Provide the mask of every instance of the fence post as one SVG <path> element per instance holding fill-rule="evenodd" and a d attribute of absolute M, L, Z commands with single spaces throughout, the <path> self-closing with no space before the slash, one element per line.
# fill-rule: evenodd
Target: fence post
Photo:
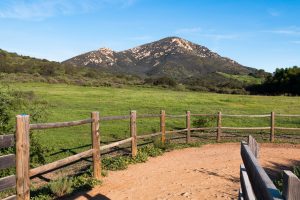
<path fill-rule="evenodd" d="M 186 114 L 186 126 L 187 132 L 186 139 L 186 143 L 189 143 L 190 141 L 190 137 L 191 129 L 190 131 L 191 127 L 190 116 L 190 111 L 187 111 Z"/>
<path fill-rule="evenodd" d="M 136 119 L 136 111 L 131 111 L 130 114 L 130 131 L 132 139 L 132 147 L 131 145 L 132 153 L 132 157 L 135 157 L 137 154 L 137 136 Z"/>
<path fill-rule="evenodd" d="M 274 142 L 275 130 L 275 112 L 271 112 L 271 121 L 270 136 L 270 142 Z"/>
<path fill-rule="evenodd" d="M 218 112 L 217 127 L 217 142 L 220 142 L 221 140 L 222 129 L 221 131 L 222 124 L 222 116 L 221 112 Z"/>
<path fill-rule="evenodd" d="M 93 177 L 98 180 L 100 180 L 101 176 L 101 166 L 100 141 L 99 124 L 100 124 L 99 119 L 100 121 L 99 112 L 92 112 L 91 115 L 92 120 L 91 127 L 92 141 L 93 155 L 92 153 L 93 161 Z"/>
<path fill-rule="evenodd" d="M 164 145 L 166 137 L 165 134 L 166 131 L 165 126 L 165 110 L 161 110 L 160 123 L 161 138 L 161 141 Z"/>
<path fill-rule="evenodd" d="M 29 128 L 30 130 L 29 121 L 29 115 L 17 115 L 16 118 L 16 186 L 17 200 L 29 200 L 30 198 L 30 188 L 29 167 L 29 150 L 30 146 L 29 137 Z"/>
<path fill-rule="evenodd" d="M 293 200 L 300 199 L 300 189 L 299 191 L 300 185 L 300 181 L 297 176 L 290 171 L 284 170 L 283 177 L 283 193 L 282 193 L 286 200 Z"/>

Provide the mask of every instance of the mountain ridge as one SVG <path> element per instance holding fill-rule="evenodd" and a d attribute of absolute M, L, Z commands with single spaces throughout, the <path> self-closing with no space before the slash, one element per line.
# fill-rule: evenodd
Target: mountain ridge
<path fill-rule="evenodd" d="M 84 66 L 96 68 L 115 73 L 122 73 L 136 75 L 143 77 L 153 77 L 168 76 L 179 80 L 188 77 L 203 75 L 216 72 L 222 72 L 232 74 L 237 74 L 246 75 L 251 73 L 255 73 L 257 69 L 246 67 L 231 59 L 226 57 L 223 57 L 203 46 L 178 37 L 167 37 L 160 40 L 144 44 L 136 47 L 121 51 L 114 51 L 108 48 L 101 48 L 97 50 L 84 53 L 62 62 L 62 63 L 71 64 L 77 66 Z"/>

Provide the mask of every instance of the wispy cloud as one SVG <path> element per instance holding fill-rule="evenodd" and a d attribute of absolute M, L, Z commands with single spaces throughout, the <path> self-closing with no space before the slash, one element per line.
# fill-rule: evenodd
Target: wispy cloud
<path fill-rule="evenodd" d="M 210 30 L 199 28 L 201 27 L 195 27 L 191 28 L 185 28 L 179 29 L 175 31 L 175 34 L 180 34 L 187 35 L 191 34 L 195 36 L 205 37 L 210 39 L 214 41 L 226 40 L 235 39 L 236 39 L 240 36 L 237 34 L 230 34 L 220 33 L 215 30 L 209 29 Z"/>
<path fill-rule="evenodd" d="M 79 14 L 91 12 L 95 11 L 107 5 L 117 5 L 121 7 L 131 6 L 136 0 L 37 0 L 33 1 L 23 0 L 1 0 L 0 5 L 0 18 L 7 18 L 27 20 L 40 20 L 54 16 L 65 15 Z"/>
<path fill-rule="evenodd" d="M 200 32 L 203 30 L 199 27 L 195 27 L 191 28 L 185 28 L 179 29 L 174 32 L 177 34 L 183 34 L 196 33 Z"/>
<path fill-rule="evenodd" d="M 300 44 L 300 40 L 296 40 L 298 41 L 291 41 L 291 43 L 296 44 Z"/>
<path fill-rule="evenodd" d="M 267 12 L 270 16 L 275 17 L 277 17 L 281 15 L 281 12 L 277 10 L 273 9 L 268 9 Z"/>
<path fill-rule="evenodd" d="M 289 27 L 291 28 L 277 29 L 271 30 L 261 31 L 264 32 L 270 33 L 283 35 L 296 36 L 300 36 L 300 28 L 296 27 Z"/>
<path fill-rule="evenodd" d="M 223 40 L 227 40 L 238 39 L 239 37 L 239 35 L 235 34 L 201 34 L 201 36 L 209 38 L 213 40 L 218 40 L 216 41 Z"/>

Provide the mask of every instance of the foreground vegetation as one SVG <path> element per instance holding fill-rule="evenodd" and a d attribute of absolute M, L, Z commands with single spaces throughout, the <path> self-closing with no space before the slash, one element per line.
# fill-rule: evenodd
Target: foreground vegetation
<path fill-rule="evenodd" d="M 187 109 L 194 113 L 214 113 L 221 111 L 225 114 L 266 114 L 271 111 L 288 114 L 300 114 L 299 106 L 300 98 L 296 97 L 276 96 L 278 97 L 235 95 L 231 95 L 182 91 L 174 91 L 160 88 L 130 87 L 119 88 L 103 87 L 87 87 L 62 84 L 30 83 L 15 83 L 9 86 L 1 88 L 1 94 L 0 109 L 2 113 L 2 122 L 6 122 L 7 126 L 1 126 L 1 133 L 14 132 L 14 115 L 22 113 L 31 114 L 31 123 L 68 121 L 88 118 L 91 111 L 100 111 L 102 116 L 119 115 L 128 115 L 130 110 L 137 110 L 138 114 L 159 113 L 161 109 L 166 110 L 167 114 L 183 114 Z M 31 132 L 31 167 L 33 167 L 59 159 L 90 148 L 91 139 L 90 130 L 90 125 L 83 126 Z M 101 183 L 93 180 L 89 174 L 84 174 L 77 177 L 54 180 L 41 188 L 33 188 L 32 193 L 35 199 L 49 199 L 63 195 L 70 194 L 75 191 L 92 187 Z M 128 156 L 107 157 L 102 160 L 102 165 L 105 170 L 114 170 L 125 169 L 129 164 L 146 161 L 149 156 L 157 156 L 170 149 L 188 147 L 190 145 L 173 145 L 161 146 L 157 143 L 153 146 L 146 146 L 139 149 L 138 156 L 134 159 Z M 129 127 L 129 120 L 108 122 L 101 122 L 101 143 L 107 143 L 112 141 L 126 138 L 130 136 Z M 269 118 L 247 119 L 223 118 L 223 126 L 269 126 Z M 137 119 L 138 134 L 145 134 L 159 131 L 159 118 L 153 119 Z M 192 117 L 193 127 L 216 125 L 216 117 L 207 118 Z M 173 119 L 167 118 L 167 130 L 185 128 L 185 118 L 179 118 Z M 299 118 L 283 118 L 276 121 L 277 126 L 299 127 Z M 7 172 L 1 172 L 1 176 L 7 174 Z M 15 172 L 10 170 L 9 175 Z"/>

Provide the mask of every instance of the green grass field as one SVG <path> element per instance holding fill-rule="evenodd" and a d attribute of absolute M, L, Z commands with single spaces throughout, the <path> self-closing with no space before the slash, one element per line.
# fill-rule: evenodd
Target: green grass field
<path fill-rule="evenodd" d="M 237 80 L 247 84 L 261 84 L 263 82 L 263 78 L 257 78 L 247 75 L 234 75 L 221 72 L 218 72 L 218 74 L 223 75 L 225 77 Z"/>
<path fill-rule="evenodd" d="M 30 83 L 22 84 L 18 83 L 11 86 L 15 89 L 26 91 L 34 91 L 40 98 L 49 101 L 49 107 L 46 122 L 56 122 L 76 120 L 90 118 L 90 111 L 99 111 L 102 116 L 121 115 L 125 115 L 129 114 L 130 110 L 137 110 L 138 114 L 152 114 L 159 113 L 161 109 L 165 109 L 167 114 L 184 114 L 188 109 L 193 113 L 216 113 L 220 111 L 225 114 L 267 114 L 274 110 L 276 113 L 293 114 L 300 114 L 300 97 L 272 96 L 257 96 L 233 95 L 192 92 L 176 91 L 154 88 L 134 87 L 122 88 L 100 87 L 85 87 L 55 84 Z M 90 136 L 90 125 L 82 126 L 38 131 L 34 131 L 38 136 L 42 143 L 50 148 L 51 152 L 47 157 L 48 162 L 70 155 L 88 148 L 91 141 Z M 120 120 L 122 121 L 101 122 L 101 138 L 102 142 L 106 142 L 118 139 L 129 137 L 129 120 Z M 227 118 L 223 118 L 223 126 L 269 126 L 269 118 L 242 119 Z M 137 124 L 138 130 L 138 134 L 144 134 L 159 131 L 159 118 L 155 119 L 138 119 Z M 300 127 L 300 119 L 282 118 L 276 122 L 278 126 L 296 127 Z M 166 119 L 167 129 L 173 129 L 185 126 L 185 119 Z"/>

